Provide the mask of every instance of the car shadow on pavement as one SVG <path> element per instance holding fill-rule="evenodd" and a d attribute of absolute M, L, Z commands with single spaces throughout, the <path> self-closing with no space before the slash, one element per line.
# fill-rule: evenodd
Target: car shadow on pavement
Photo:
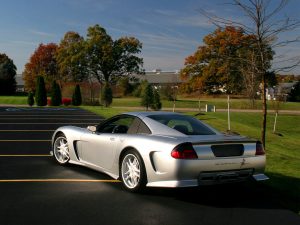
<path fill-rule="evenodd" d="M 120 192 L 125 195 L 130 194 L 139 196 L 149 201 L 156 201 L 156 199 L 163 199 L 189 203 L 219 208 L 242 208 L 265 209 L 289 209 L 297 213 L 300 211 L 300 200 L 297 194 L 300 188 L 300 179 L 297 179 L 277 174 L 269 174 L 271 180 L 259 183 L 252 180 L 242 183 L 237 183 L 209 186 L 205 186 L 190 188 L 146 188 L 146 190 L 139 194 L 129 193 L 123 189 L 121 184 L 116 185 L 116 183 L 104 183 L 117 192 Z M 74 173 L 79 178 L 101 179 L 113 180 L 108 175 L 86 168 L 76 165 L 70 164 L 64 167 L 65 175 L 73 176 Z M 290 187 L 294 187 L 295 191 L 291 192 Z M 289 187 L 290 190 L 285 190 L 284 187 Z M 54 160 L 51 164 L 55 164 Z"/>
<path fill-rule="evenodd" d="M 163 196 L 175 199 L 184 202 L 203 205 L 220 208 L 232 208 L 275 209 L 290 209 L 299 215 L 300 209 L 300 197 L 296 195 L 296 191 L 299 190 L 300 184 L 300 179 L 297 179 L 276 174 L 276 180 L 271 184 L 282 183 L 290 184 L 295 188 L 295 192 L 292 193 L 287 190 L 281 189 L 279 185 L 274 186 L 270 186 L 269 180 L 263 183 L 258 183 L 251 180 L 244 183 L 222 184 L 223 185 L 206 186 L 191 188 L 181 188 L 177 189 L 161 188 L 150 188 L 142 195 L 149 196 Z M 273 173 L 270 178 L 275 179 L 275 175 Z"/>

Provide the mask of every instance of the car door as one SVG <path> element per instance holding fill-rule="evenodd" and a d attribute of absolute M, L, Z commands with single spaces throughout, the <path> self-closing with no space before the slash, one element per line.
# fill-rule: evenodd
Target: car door
<path fill-rule="evenodd" d="M 83 134 L 81 138 L 79 153 L 80 160 L 86 163 L 108 170 L 112 168 L 116 153 L 118 147 L 122 138 L 126 134 L 134 119 L 134 117 L 128 116 L 119 116 L 113 118 L 102 125 L 98 127 L 97 131 L 93 134 L 92 132 Z"/>

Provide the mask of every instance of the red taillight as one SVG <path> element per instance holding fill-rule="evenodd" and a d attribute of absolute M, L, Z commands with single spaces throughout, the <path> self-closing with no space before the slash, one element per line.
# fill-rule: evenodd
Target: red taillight
<path fill-rule="evenodd" d="M 265 155 L 264 147 L 263 146 L 261 142 L 259 141 L 257 142 L 256 143 L 256 155 Z"/>
<path fill-rule="evenodd" d="M 173 158 L 178 159 L 196 159 L 198 158 L 196 153 L 191 143 L 184 143 L 177 146 L 172 150 L 171 155 Z"/>

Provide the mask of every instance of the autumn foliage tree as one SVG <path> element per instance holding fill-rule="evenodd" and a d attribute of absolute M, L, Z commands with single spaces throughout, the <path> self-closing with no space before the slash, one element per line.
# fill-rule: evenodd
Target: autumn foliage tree
<path fill-rule="evenodd" d="M 25 83 L 25 90 L 30 91 L 35 91 L 36 89 L 35 83 L 38 76 L 43 76 L 45 80 L 47 87 L 50 89 L 52 81 L 54 80 L 58 80 L 57 66 L 56 57 L 55 57 L 57 49 L 57 45 L 54 43 L 50 43 L 48 44 L 40 44 L 33 54 L 31 56 L 28 63 L 25 65 L 25 69 L 23 73 L 23 79 Z"/>
<path fill-rule="evenodd" d="M 192 55 L 185 59 L 185 66 L 181 71 L 181 79 L 188 80 L 193 91 L 203 91 L 210 92 L 215 89 L 224 88 L 228 93 L 237 94 L 243 90 L 243 76 L 239 68 L 244 64 L 240 57 L 246 49 L 248 50 L 252 48 L 253 37 L 244 33 L 243 29 L 230 26 L 228 26 L 223 29 L 219 28 L 212 33 L 203 38 L 204 45 L 198 47 L 197 51 Z"/>

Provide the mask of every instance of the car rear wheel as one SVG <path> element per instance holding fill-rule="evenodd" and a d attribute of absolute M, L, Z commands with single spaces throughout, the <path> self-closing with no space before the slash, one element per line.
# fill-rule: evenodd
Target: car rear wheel
<path fill-rule="evenodd" d="M 132 150 L 126 152 L 121 161 L 120 173 L 122 182 L 126 190 L 128 190 L 132 192 L 138 192 L 142 191 L 145 187 L 146 183 L 146 173 L 144 164 L 139 154 Z"/>
<path fill-rule="evenodd" d="M 55 159 L 59 164 L 64 165 L 68 163 L 70 159 L 69 152 L 69 148 L 67 140 L 65 136 L 66 135 L 61 134 L 56 137 L 56 138 L 53 145 L 53 154 Z"/>

